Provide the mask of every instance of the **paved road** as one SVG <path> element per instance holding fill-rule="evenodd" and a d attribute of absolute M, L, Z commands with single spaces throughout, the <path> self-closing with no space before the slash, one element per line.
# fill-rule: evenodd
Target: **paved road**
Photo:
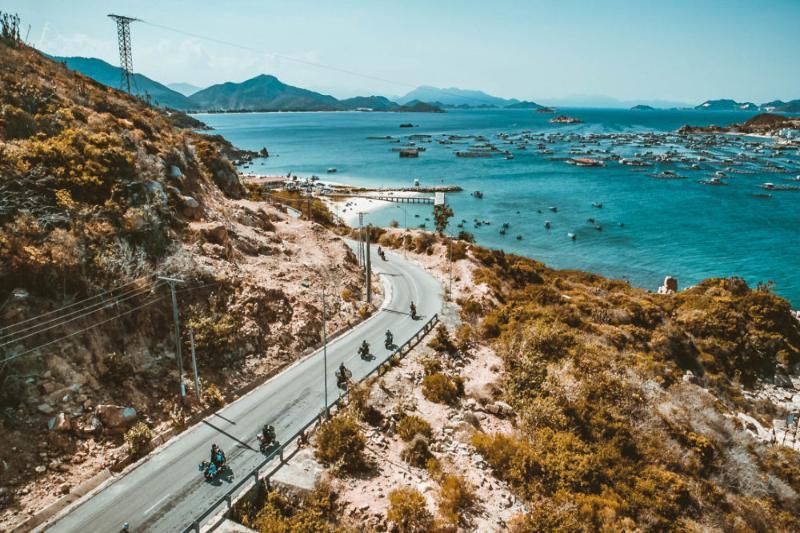
<path fill-rule="evenodd" d="M 157 450 L 144 462 L 81 503 L 56 522 L 44 527 L 53 532 L 118 531 L 124 522 L 129 522 L 132 531 L 179 531 L 190 525 L 194 519 L 225 493 L 233 480 L 220 480 L 216 485 L 205 482 L 197 467 L 200 461 L 207 458 L 211 443 L 216 443 L 224 449 L 234 475 L 246 475 L 265 458 L 260 452 L 256 435 L 265 421 L 274 425 L 280 442 L 292 435 L 321 411 L 324 400 L 322 351 L 318 351 L 180 435 Z M 386 253 L 388 261 L 381 261 L 376 255 L 372 259 L 373 269 L 389 282 L 391 293 L 384 307 L 370 319 L 329 343 L 327 373 L 330 404 L 338 393 L 334 373 L 342 361 L 351 370 L 355 379 L 361 378 L 388 354 L 383 342 L 386 329 L 391 329 L 398 346 L 410 338 L 429 317 L 441 310 L 441 287 L 433 277 L 398 254 Z M 369 342 L 377 360 L 364 362 L 357 354 L 358 345 L 365 339 Z M 421 319 L 413 322 L 408 313 L 410 301 L 416 302 Z"/>

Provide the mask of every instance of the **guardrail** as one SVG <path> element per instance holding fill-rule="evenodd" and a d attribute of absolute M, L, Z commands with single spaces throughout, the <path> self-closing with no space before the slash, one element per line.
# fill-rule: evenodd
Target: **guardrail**
<path fill-rule="evenodd" d="M 227 507 L 225 514 L 231 509 L 235 501 L 248 490 L 257 485 L 262 478 L 261 474 L 264 468 L 278 456 L 281 461 L 271 470 L 263 476 L 269 488 L 270 478 L 300 449 L 296 447 L 288 457 L 284 457 L 284 452 L 291 445 L 313 425 L 322 423 L 323 413 L 320 413 L 305 424 L 245 476 L 244 476 L 216 501 L 201 515 L 195 519 L 191 525 L 184 530 L 185 533 L 194 532 L 199 533 L 205 519 L 216 512 L 225 503 Z M 434 314 L 413 336 L 395 350 L 363 377 L 361 381 L 365 380 L 375 373 L 391 364 L 391 360 L 396 357 L 402 358 L 409 353 L 433 327 L 439 321 L 438 314 Z M 339 407 L 350 391 L 349 386 L 328 408 L 329 412 Z M 224 520 L 224 512 L 219 519 L 210 525 L 210 530 L 214 530 Z M 252 481 L 252 485 L 244 486 Z"/>

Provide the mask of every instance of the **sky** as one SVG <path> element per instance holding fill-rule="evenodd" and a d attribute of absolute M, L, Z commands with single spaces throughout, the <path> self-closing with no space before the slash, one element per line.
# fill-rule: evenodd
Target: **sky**
<path fill-rule="evenodd" d="M 800 98 L 800 29 L 800 0 L 595 0 L 408 0 L 389 2 L 385 0 L 288 1 L 204 0 L 0 0 L 0 10 L 20 14 L 24 34 L 30 24 L 29 43 L 53 55 L 97 57 L 119 66 L 115 23 L 105 15 L 114 13 L 142 19 L 131 25 L 134 70 L 163 83 L 184 82 L 201 87 L 226 81 L 242 81 L 262 73 L 273 74 L 286 83 L 342 97 L 375 94 L 397 97 L 420 85 L 484 90 L 494 95 L 552 103 L 580 95 L 605 96 L 628 102 L 659 100 L 695 104 L 708 99 L 728 98 L 759 103 Z"/>

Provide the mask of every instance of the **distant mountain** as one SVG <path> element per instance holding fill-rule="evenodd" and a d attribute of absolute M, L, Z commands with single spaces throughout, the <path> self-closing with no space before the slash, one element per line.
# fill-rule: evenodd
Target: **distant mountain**
<path fill-rule="evenodd" d="M 759 109 L 759 106 L 750 102 L 740 103 L 730 99 L 719 99 L 717 100 L 708 100 L 695 107 L 696 110 L 717 111 L 755 111 Z"/>
<path fill-rule="evenodd" d="M 514 104 L 519 103 L 519 100 L 513 99 L 506 99 L 490 95 L 484 92 L 476 90 L 466 90 L 455 88 L 448 88 L 444 89 L 428 86 L 420 86 L 396 100 L 401 104 L 405 104 L 414 100 L 424 102 L 435 102 L 447 107 L 504 107 Z"/>
<path fill-rule="evenodd" d="M 652 106 L 640 104 L 632 107 L 631 106 L 631 110 L 638 111 L 652 111 L 656 109 Z"/>
<path fill-rule="evenodd" d="M 445 112 L 440 105 L 423 102 L 414 100 L 403 105 L 396 109 L 397 111 L 404 112 L 415 112 L 436 113 L 440 113 Z"/>
<path fill-rule="evenodd" d="M 104 85 L 116 88 L 120 88 L 121 69 L 97 58 L 71 57 L 53 57 L 54 60 L 66 64 L 67 68 L 81 73 Z M 154 105 L 185 111 L 193 108 L 193 104 L 182 94 L 171 89 L 166 86 L 140 74 L 134 74 L 134 81 L 140 94 L 149 94 L 151 100 Z"/>
<path fill-rule="evenodd" d="M 510 104 L 505 106 L 506 108 L 511 109 L 539 109 L 544 107 L 532 101 L 521 101 L 519 102 Z"/>
<path fill-rule="evenodd" d="M 173 83 L 166 84 L 169 88 L 184 95 L 185 96 L 189 96 L 201 90 L 203 88 L 188 83 L 179 82 Z"/>
<path fill-rule="evenodd" d="M 800 99 L 795 99 L 781 105 L 775 108 L 775 111 L 793 113 L 800 113 Z"/>
<path fill-rule="evenodd" d="M 566 97 L 554 98 L 536 98 L 541 102 L 549 106 L 560 107 L 583 107 L 606 108 L 625 108 L 629 109 L 636 105 L 646 105 L 658 109 L 680 108 L 691 107 L 691 105 L 685 102 L 667 100 L 653 99 L 621 100 L 616 98 L 600 95 L 571 95 Z"/>
<path fill-rule="evenodd" d="M 339 110 L 343 108 L 337 99 L 332 96 L 284 84 L 274 76 L 263 74 L 240 83 L 228 82 L 211 86 L 192 95 L 190 99 L 197 108 L 213 111 L 311 111 Z"/>
<path fill-rule="evenodd" d="M 374 111 L 396 111 L 400 106 L 400 105 L 382 96 L 370 96 L 368 97 L 356 97 L 340 100 L 340 104 L 346 109 L 350 110 L 361 109 L 370 109 Z"/>

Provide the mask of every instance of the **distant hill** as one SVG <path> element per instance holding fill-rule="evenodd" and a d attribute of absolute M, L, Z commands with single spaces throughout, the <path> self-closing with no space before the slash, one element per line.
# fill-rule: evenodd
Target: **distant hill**
<path fill-rule="evenodd" d="M 638 111 L 652 111 L 656 109 L 652 106 L 640 104 L 632 107 L 631 106 L 631 110 Z"/>
<path fill-rule="evenodd" d="M 775 111 L 794 113 L 800 113 L 800 99 L 795 99 L 781 105 L 775 108 Z"/>
<path fill-rule="evenodd" d="M 416 101 L 436 103 L 446 107 L 461 107 L 465 108 L 474 107 L 478 108 L 483 107 L 506 107 L 521 103 L 518 99 L 506 99 L 490 95 L 482 91 L 474 90 L 467 90 L 455 88 L 449 88 L 443 89 L 430 86 L 420 86 L 398 99 L 399 103 L 404 104 L 416 100 Z"/>
<path fill-rule="evenodd" d="M 104 85 L 116 88 L 120 88 L 121 69 L 97 58 L 73 57 L 52 57 L 56 61 L 65 63 L 68 68 L 81 73 Z M 150 95 L 152 103 L 156 105 L 185 111 L 193 108 L 193 104 L 182 94 L 141 74 L 135 74 L 134 78 L 138 91 L 142 94 L 146 93 Z"/>
<path fill-rule="evenodd" d="M 725 111 L 750 111 L 781 112 L 796 113 L 800 112 L 800 99 L 787 102 L 776 100 L 758 105 L 751 102 L 745 102 L 741 103 L 731 99 L 721 99 L 719 100 L 709 100 L 694 108 L 698 110 Z"/>
<path fill-rule="evenodd" d="M 424 102 L 418 101 L 411 101 L 395 109 L 400 112 L 411 112 L 440 113 L 445 112 L 440 105 L 432 104 Z"/>
<path fill-rule="evenodd" d="M 532 101 L 521 101 L 519 102 L 510 104 L 505 106 L 506 108 L 511 109 L 539 109 L 544 107 Z"/>
<path fill-rule="evenodd" d="M 374 111 L 394 111 L 398 109 L 400 105 L 382 96 L 371 96 L 367 97 L 356 97 L 340 100 L 340 104 L 346 109 L 351 110 L 362 108 L 363 109 L 370 109 Z"/>
<path fill-rule="evenodd" d="M 184 95 L 185 96 L 189 96 L 201 90 L 203 88 L 188 83 L 179 82 L 175 83 L 170 83 L 165 85 L 169 88 Z"/>
<path fill-rule="evenodd" d="M 228 82 L 211 86 L 192 95 L 190 99 L 197 108 L 212 111 L 292 111 L 296 110 L 311 111 L 338 110 L 343 109 L 339 101 L 332 96 L 284 84 L 274 76 L 263 74 L 240 83 Z"/>

